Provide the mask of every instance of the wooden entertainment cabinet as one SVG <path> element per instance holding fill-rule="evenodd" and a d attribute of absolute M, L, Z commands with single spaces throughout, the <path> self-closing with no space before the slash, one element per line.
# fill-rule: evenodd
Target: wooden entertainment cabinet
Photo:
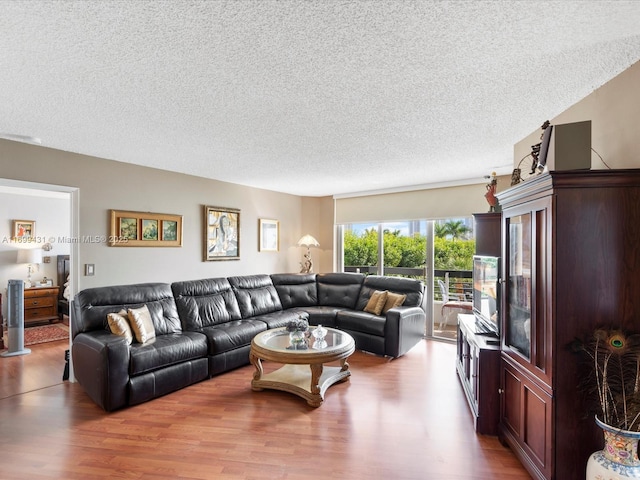
<path fill-rule="evenodd" d="M 472 413 L 476 432 L 482 434 L 497 435 L 498 429 L 500 407 L 499 384 L 500 350 L 499 344 L 488 344 L 493 338 L 475 333 L 475 316 L 471 314 L 458 314 L 457 354 L 456 369 Z"/>
<path fill-rule="evenodd" d="M 586 374 L 577 354 L 572 352 L 571 345 L 575 338 L 586 339 L 599 326 L 618 328 L 631 333 L 640 332 L 638 313 L 640 309 L 640 169 L 625 170 L 549 172 L 530 179 L 496 195 L 502 207 L 502 316 L 500 377 L 501 399 L 499 436 L 514 452 L 534 479 L 561 480 L 584 479 L 586 464 L 590 454 L 603 446 L 603 434 L 596 424 L 580 382 Z"/>
<path fill-rule="evenodd" d="M 489 344 L 495 339 L 489 336 L 476 334 L 475 327 L 475 315 L 459 314 L 458 318 L 456 370 L 466 396 L 473 418 L 476 432 L 481 434 L 496 435 L 498 431 L 500 398 L 499 393 L 499 380 L 500 350 L 499 341 L 493 344 Z M 501 247 L 501 212 L 473 214 L 476 245 L 476 254 L 500 257 Z"/>

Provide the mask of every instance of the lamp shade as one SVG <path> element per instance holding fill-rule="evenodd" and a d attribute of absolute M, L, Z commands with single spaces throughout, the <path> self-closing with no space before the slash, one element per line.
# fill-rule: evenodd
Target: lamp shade
<path fill-rule="evenodd" d="M 302 237 L 301 237 L 297 243 L 298 246 L 306 246 L 308 247 L 313 246 L 317 247 L 320 245 L 318 241 L 312 236 L 308 234 L 307 234 Z"/>
<path fill-rule="evenodd" d="M 16 263 L 21 264 L 38 264 L 42 263 L 43 259 L 42 251 L 39 247 L 35 249 L 22 249 L 18 250 L 17 259 Z"/>

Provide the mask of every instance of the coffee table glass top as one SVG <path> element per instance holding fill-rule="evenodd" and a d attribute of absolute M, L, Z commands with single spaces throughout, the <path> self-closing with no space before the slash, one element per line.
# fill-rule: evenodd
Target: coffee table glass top
<path fill-rule="evenodd" d="M 310 326 L 307 335 L 307 349 L 295 349 L 291 348 L 289 334 L 285 327 L 269 330 L 261 333 L 256 336 L 253 341 L 257 346 L 271 350 L 281 351 L 290 353 L 293 352 L 303 355 L 321 352 L 329 352 L 343 348 L 354 342 L 353 338 L 347 333 L 328 327 L 324 327 L 327 331 L 324 339 L 324 343 L 317 343 L 311 332 L 316 326 Z"/>

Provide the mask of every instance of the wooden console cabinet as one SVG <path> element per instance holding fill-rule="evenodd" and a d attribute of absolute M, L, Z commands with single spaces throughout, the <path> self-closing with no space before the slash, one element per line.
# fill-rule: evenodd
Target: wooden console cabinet
<path fill-rule="evenodd" d="M 619 328 L 630 333 L 638 333 L 640 329 L 637 319 L 640 306 L 640 169 L 624 170 L 551 172 L 532 178 L 497 195 L 502 207 L 502 345 L 500 371 L 501 401 L 499 436 L 514 452 L 534 479 L 561 480 L 583 480 L 589 455 L 603 446 L 602 432 L 595 424 L 593 411 L 580 384 L 585 375 L 584 365 L 570 347 L 575 338 L 586 339 L 599 326 Z"/>
<path fill-rule="evenodd" d="M 47 287 L 25 288 L 24 293 L 24 321 L 25 325 L 38 323 L 49 322 L 53 320 L 58 320 L 58 301 L 59 287 Z"/>
<path fill-rule="evenodd" d="M 487 344 L 491 337 L 475 334 L 475 316 L 467 314 L 458 314 L 457 356 L 456 369 L 472 413 L 476 432 L 482 434 L 497 435 L 498 429 L 500 406 L 499 384 L 500 346 Z"/>

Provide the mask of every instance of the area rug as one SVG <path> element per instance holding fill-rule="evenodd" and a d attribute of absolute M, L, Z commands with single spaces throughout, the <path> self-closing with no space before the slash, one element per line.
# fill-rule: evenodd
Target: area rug
<path fill-rule="evenodd" d="M 67 325 L 60 323 L 61 324 L 56 324 L 41 326 L 29 327 L 24 329 L 24 345 L 26 346 L 67 339 L 69 338 L 69 330 Z"/>

